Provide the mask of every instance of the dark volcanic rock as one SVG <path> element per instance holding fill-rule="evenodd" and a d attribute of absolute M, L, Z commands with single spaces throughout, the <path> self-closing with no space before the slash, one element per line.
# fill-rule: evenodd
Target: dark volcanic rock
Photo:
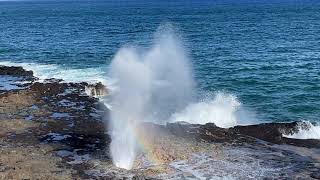
<path fill-rule="evenodd" d="M 31 156 L 32 162 L 40 164 L 35 168 L 52 169 L 56 171 L 66 165 L 69 168 L 61 170 L 67 173 L 61 178 L 54 174 L 41 171 L 28 171 L 28 169 L 24 168 L 17 172 L 15 176 L 10 176 L 12 170 L 6 170 L 3 176 L 0 172 L 0 176 L 6 179 L 36 179 L 40 177 L 40 179 L 79 179 L 84 170 L 87 159 L 99 152 L 104 155 L 106 146 L 110 142 L 110 138 L 105 132 L 105 127 L 103 122 L 103 118 L 108 110 L 107 108 L 102 108 L 97 99 L 86 95 L 85 90 L 86 83 L 66 83 L 61 80 L 53 79 L 48 79 L 43 82 L 31 82 L 22 89 L 10 90 L 4 91 L 0 96 L 0 150 L 3 156 L 0 156 L 0 167 L 2 162 L 9 164 L 12 162 L 6 160 L 11 156 L 5 156 L 6 153 L 10 154 L 13 151 L 25 153 L 21 146 L 29 146 L 27 150 L 32 152 Z M 16 79 L 23 80 L 29 78 L 33 78 L 31 71 L 26 71 L 19 67 L 0 67 L 0 75 L 20 77 Z M 62 162 L 56 155 L 61 150 L 68 151 L 71 155 L 67 158 L 63 158 Z M 31 163 L 25 155 L 21 155 L 19 160 L 22 167 L 27 166 Z M 68 173 L 70 168 L 79 172 L 74 174 L 72 178 Z M 75 161 L 75 165 L 69 165 L 69 161 L 71 162 Z M 3 148 L 3 146 L 12 146 L 12 148 Z M 48 159 L 48 161 L 44 161 L 39 158 Z M 9 141 L 4 143 L 2 141 Z"/>
<path fill-rule="evenodd" d="M 33 72 L 32 71 L 28 71 L 24 69 L 21 67 L 16 67 L 0 66 L 0 75 L 4 75 L 19 76 L 28 76 L 32 77 L 33 76 Z"/>
<path fill-rule="evenodd" d="M 43 96 L 49 95 L 60 94 L 58 93 L 63 93 L 68 86 L 67 84 L 63 83 L 56 82 L 50 83 L 44 83 L 36 82 L 30 86 L 30 88 L 31 90 L 36 92 Z"/>
<path fill-rule="evenodd" d="M 228 129 L 220 128 L 212 123 L 203 125 L 183 123 L 169 123 L 165 126 L 152 123 L 141 123 L 137 131 L 148 151 L 139 154 L 135 163 L 135 169 L 129 171 L 115 167 L 112 163 L 109 150 L 109 146 L 111 141 L 103 121 L 108 119 L 109 110 L 94 97 L 107 94 L 107 88 L 100 83 L 90 85 L 86 82 L 80 83 L 67 83 L 62 80 L 48 79 L 43 82 L 32 82 L 25 88 L 0 94 L 0 177 L 7 179 L 128 179 L 182 179 L 195 178 L 203 172 L 207 179 L 229 176 L 238 179 L 262 179 L 269 178 L 290 179 L 290 176 L 297 177 L 304 179 L 319 178 L 319 159 L 320 140 L 304 140 L 285 138 L 282 133 L 288 134 L 296 132 L 300 126 L 299 122 L 285 123 L 273 123 L 244 126 L 238 126 Z M 13 67 L 0 67 L 0 74 L 16 76 L 33 76 L 30 72 Z M 157 160 L 162 160 L 160 166 L 150 164 L 145 157 L 143 153 L 150 153 Z"/>
<path fill-rule="evenodd" d="M 215 125 L 210 123 L 203 125 L 196 125 L 176 123 L 169 123 L 165 126 L 169 129 L 168 130 L 178 136 L 184 137 L 195 138 L 208 142 L 229 143 L 235 142 L 240 143 L 257 143 L 253 138 L 255 138 L 266 141 L 271 143 L 280 144 L 285 144 L 297 146 L 301 147 L 314 148 L 320 148 L 320 140 L 312 139 L 294 139 L 283 137 L 282 134 L 287 133 L 285 134 L 296 132 L 298 129 L 298 122 L 292 122 L 290 123 L 267 123 L 254 125 L 242 126 L 238 126 L 228 129 L 220 128 Z"/>
<path fill-rule="evenodd" d="M 282 134 L 290 134 L 298 131 L 299 126 L 301 126 L 301 122 L 291 122 L 289 123 L 267 123 L 254 125 L 244 126 L 237 126 L 233 128 L 230 129 L 230 130 L 240 134 L 246 135 L 260 139 L 269 142 L 279 144 L 288 144 L 302 147 L 315 148 L 320 148 L 320 140 L 308 139 L 305 140 L 301 139 L 294 139 L 283 137 Z"/>

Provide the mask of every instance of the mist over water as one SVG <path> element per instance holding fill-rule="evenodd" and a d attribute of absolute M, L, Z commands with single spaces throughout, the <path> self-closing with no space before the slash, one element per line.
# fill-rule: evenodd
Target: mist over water
<path fill-rule="evenodd" d="M 163 123 L 169 118 L 171 114 L 185 107 L 192 100 L 194 92 L 194 82 L 192 77 L 192 73 L 187 56 L 180 42 L 171 30 L 166 28 L 162 28 L 156 33 L 154 43 L 148 51 L 144 52 L 136 47 L 125 47 L 119 50 L 115 56 L 111 64 L 110 76 L 116 81 L 116 89 L 112 94 L 111 132 L 112 139 L 111 146 L 111 154 L 115 165 L 122 168 L 129 169 L 132 167 L 135 154 L 137 150 L 135 136 L 134 132 L 136 124 L 143 121 L 150 121 L 158 123 Z"/>
<path fill-rule="evenodd" d="M 217 92 L 214 96 L 206 99 L 200 102 L 189 104 L 183 111 L 172 114 L 170 121 L 180 121 L 187 122 L 195 124 L 205 124 L 209 122 L 214 123 L 218 126 L 223 128 L 227 128 L 232 127 L 237 125 L 239 117 L 238 117 L 237 113 L 241 106 L 241 104 L 235 95 L 228 94 L 221 92 Z"/>
<path fill-rule="evenodd" d="M 238 118 L 236 114 L 241 104 L 235 96 L 223 93 L 218 93 L 204 102 L 196 102 L 195 82 L 189 58 L 183 46 L 182 42 L 175 34 L 172 29 L 167 27 L 160 27 L 159 31 L 155 34 L 155 38 L 152 46 L 146 52 L 137 47 L 125 47 L 119 50 L 112 61 L 110 71 L 110 77 L 115 80 L 115 88 L 111 96 L 112 111 L 111 112 L 110 132 L 112 140 L 110 147 L 111 156 L 115 165 L 121 168 L 131 169 L 137 152 L 136 126 L 141 122 L 152 122 L 162 124 L 168 122 L 183 121 L 198 124 L 203 124 L 212 122 L 221 127 L 230 127 L 236 125 Z"/>

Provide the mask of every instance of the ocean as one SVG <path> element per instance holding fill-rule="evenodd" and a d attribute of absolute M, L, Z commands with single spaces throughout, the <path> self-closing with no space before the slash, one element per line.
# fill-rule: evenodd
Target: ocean
<path fill-rule="evenodd" d="M 253 118 L 257 122 L 281 122 L 302 120 L 320 122 L 320 1 L 234 1 L 167 1 L 95 1 L 0 1 L 0 65 L 20 65 L 35 72 L 39 78 L 59 78 L 69 81 L 83 81 L 94 82 L 101 81 L 108 85 L 113 81 L 109 76 L 110 64 L 120 48 L 127 46 L 138 46 L 143 50 L 148 49 L 153 42 L 155 32 L 165 24 L 170 24 L 182 40 L 191 62 L 198 91 L 205 94 L 221 92 L 233 95 Z"/>

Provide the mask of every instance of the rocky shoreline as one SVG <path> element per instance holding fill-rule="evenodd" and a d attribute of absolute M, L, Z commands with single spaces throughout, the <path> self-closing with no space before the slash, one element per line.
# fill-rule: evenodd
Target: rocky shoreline
<path fill-rule="evenodd" d="M 67 83 L 62 80 L 48 79 L 40 82 L 34 75 L 32 71 L 27 71 L 20 67 L 12 67 L 0 66 L 0 179 L 157 179 L 212 178 L 227 177 L 241 179 L 281 178 L 286 179 L 296 178 L 309 179 L 320 179 L 320 140 L 314 140 L 310 139 L 302 140 L 283 137 L 282 133 L 292 133 L 298 130 L 298 122 L 286 123 L 273 123 L 245 126 L 238 126 L 227 129 L 219 128 L 213 124 L 195 125 L 184 123 L 169 123 L 165 125 L 146 123 L 139 125 L 141 134 L 150 148 L 148 152 L 157 159 L 157 163 L 147 161 L 146 153 L 140 153 L 132 170 L 128 171 L 114 167 L 109 154 L 109 145 L 111 141 L 104 121 L 108 121 L 109 111 L 99 100 L 96 96 L 108 94 L 107 88 L 100 83 L 93 85 L 86 83 Z"/>

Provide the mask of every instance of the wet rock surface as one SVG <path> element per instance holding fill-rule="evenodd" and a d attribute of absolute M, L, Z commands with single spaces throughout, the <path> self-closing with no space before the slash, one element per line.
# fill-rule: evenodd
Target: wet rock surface
<path fill-rule="evenodd" d="M 91 154 L 100 150 L 104 152 L 105 146 L 110 140 L 105 134 L 105 129 L 102 117 L 108 116 L 108 111 L 104 106 L 99 103 L 98 99 L 88 96 L 85 92 L 86 83 L 65 83 L 60 80 L 53 79 L 49 79 L 42 82 L 38 82 L 32 81 L 27 85 L 3 91 L 0 95 L 0 134 L 1 142 L 0 147 L 1 151 L 0 166 L 0 179 L 67 179 L 82 178 L 81 171 Z M 36 79 L 31 72 L 19 68 L 7 67 L 9 68 L 1 67 L 0 74 L 10 75 L 21 78 L 23 80 Z M 67 156 L 60 153 L 66 151 L 73 153 Z M 66 163 L 70 160 L 76 161 L 74 163 Z M 76 168 L 82 163 L 84 165 L 80 168 Z"/>
<path fill-rule="evenodd" d="M 282 132 L 289 133 L 297 131 L 297 123 L 274 123 L 235 127 L 227 129 L 219 128 L 213 124 L 195 125 L 184 123 L 169 123 L 165 125 L 158 125 L 151 123 L 144 123 L 137 125 L 140 138 L 144 147 L 138 154 L 132 170 L 124 170 L 113 166 L 109 151 L 110 138 L 104 121 L 109 121 L 109 111 L 95 96 L 107 94 L 107 90 L 102 84 L 90 85 L 86 83 L 67 83 L 61 80 L 49 79 L 39 83 L 31 72 L 18 68 L 0 66 L 0 77 L 18 77 L 29 82 L 21 86 L 0 90 L 0 179 L 189 179 L 212 179 L 225 177 L 239 179 L 253 179 L 276 178 L 289 179 L 293 178 L 312 179 L 319 179 L 320 165 L 320 140 L 301 140 L 282 137 Z"/>
<path fill-rule="evenodd" d="M 0 75 L 5 75 L 18 76 L 33 77 L 33 73 L 32 71 L 28 71 L 24 69 L 21 67 L 17 67 L 11 66 L 13 67 L 4 66 L 0 66 Z"/>
<path fill-rule="evenodd" d="M 6 91 L 23 89 L 23 88 L 28 86 L 36 79 L 33 75 L 33 72 L 24 70 L 22 67 L 10 67 L 0 66 L 0 94 L 5 93 Z"/>

